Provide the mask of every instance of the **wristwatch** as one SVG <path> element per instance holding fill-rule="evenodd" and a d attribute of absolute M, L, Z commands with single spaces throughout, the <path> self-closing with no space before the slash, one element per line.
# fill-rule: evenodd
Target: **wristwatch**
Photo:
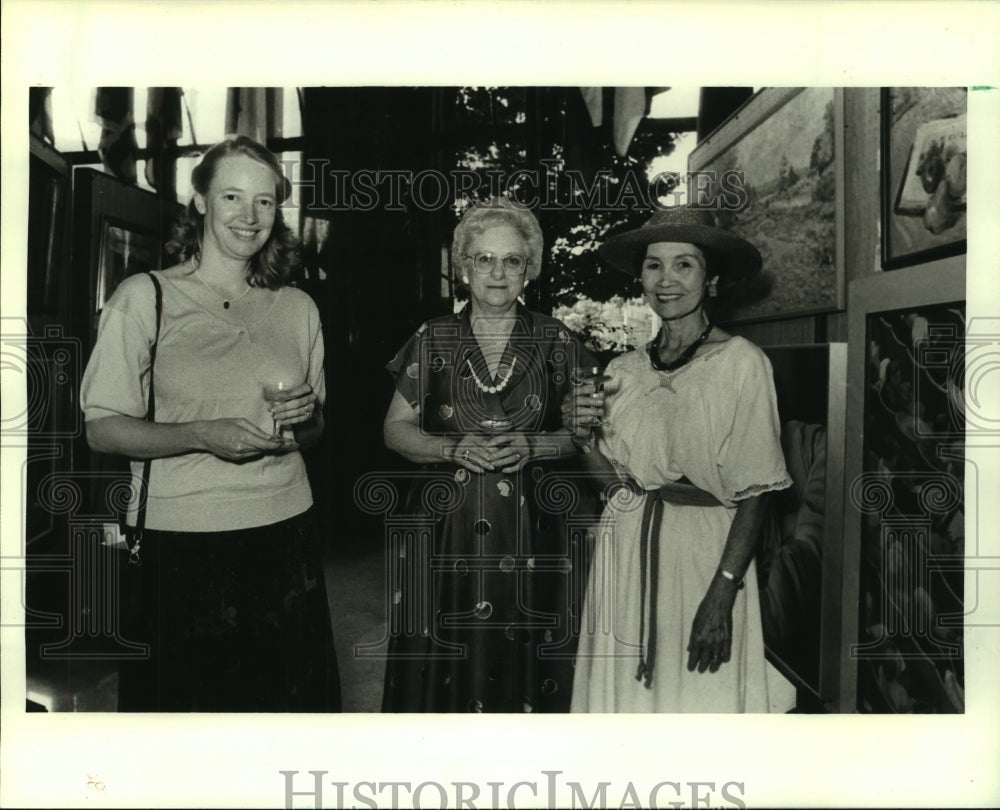
<path fill-rule="evenodd" d="M 744 577 L 738 576 L 727 570 L 720 568 L 718 572 L 719 574 L 728 580 L 735 586 L 737 590 L 743 589 L 745 584 Z"/>

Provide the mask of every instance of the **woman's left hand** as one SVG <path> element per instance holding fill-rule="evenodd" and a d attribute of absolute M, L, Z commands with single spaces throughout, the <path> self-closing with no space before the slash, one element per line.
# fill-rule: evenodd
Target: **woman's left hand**
<path fill-rule="evenodd" d="M 714 674 L 722 664 L 728 662 L 731 657 L 732 627 L 732 610 L 737 591 L 730 581 L 716 575 L 699 606 L 693 621 L 688 647 L 689 656 L 687 670 L 693 672 L 696 668 L 700 674 L 708 670 Z"/>
<path fill-rule="evenodd" d="M 317 397 L 308 383 L 303 383 L 295 387 L 281 392 L 281 399 L 270 403 L 269 411 L 274 415 L 278 429 L 306 422 L 313 418 Z"/>
<path fill-rule="evenodd" d="M 270 453 L 270 455 L 283 455 L 300 449 L 300 444 L 295 438 L 287 438 L 283 436 L 282 439 L 282 444 Z"/>
<path fill-rule="evenodd" d="M 506 473 L 516 472 L 523 468 L 533 456 L 534 444 L 530 437 L 522 433 L 505 433 L 493 437 L 488 441 L 486 446 L 489 450 L 494 468 Z"/>

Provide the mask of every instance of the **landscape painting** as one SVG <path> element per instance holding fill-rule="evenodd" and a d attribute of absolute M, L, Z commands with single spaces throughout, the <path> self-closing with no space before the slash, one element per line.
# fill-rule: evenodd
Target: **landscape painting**
<path fill-rule="evenodd" d="M 743 199 L 738 207 L 723 203 L 722 184 L 699 183 L 707 192 L 698 204 L 711 204 L 717 199 L 718 222 L 753 243 L 763 255 L 764 284 L 736 309 L 733 321 L 767 320 L 843 309 L 842 234 L 841 218 L 842 179 L 841 94 L 834 88 L 768 88 L 757 93 L 690 154 L 689 169 L 693 172 L 711 172 L 720 179 L 729 172 L 742 172 Z"/>

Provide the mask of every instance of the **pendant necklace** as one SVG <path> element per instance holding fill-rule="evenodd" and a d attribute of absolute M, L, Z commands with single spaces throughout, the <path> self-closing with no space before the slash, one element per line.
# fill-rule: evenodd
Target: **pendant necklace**
<path fill-rule="evenodd" d="M 501 392 L 505 389 L 511 378 L 515 367 L 517 358 L 513 357 L 506 374 L 502 377 L 502 381 L 497 385 L 486 385 L 479 379 L 471 362 L 468 358 L 467 363 L 476 386 L 483 392 L 492 394 Z"/>
<path fill-rule="evenodd" d="M 681 355 L 671 362 L 666 362 L 661 359 L 659 352 L 659 345 L 662 334 L 662 328 L 650 345 L 648 351 L 653 368 L 659 371 L 673 371 L 685 365 L 691 360 L 699 346 L 705 343 L 715 325 L 710 322 L 695 341 L 687 347 Z"/>
<path fill-rule="evenodd" d="M 248 284 L 245 290 L 237 296 L 233 298 L 226 298 L 221 295 L 210 285 L 202 278 L 198 269 L 194 269 L 194 273 L 200 282 L 217 298 L 222 301 L 223 309 L 229 309 L 231 304 L 240 300 L 253 288 Z"/>

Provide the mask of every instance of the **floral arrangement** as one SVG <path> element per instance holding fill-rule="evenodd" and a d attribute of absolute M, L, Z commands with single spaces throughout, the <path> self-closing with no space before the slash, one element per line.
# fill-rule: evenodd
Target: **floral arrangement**
<path fill-rule="evenodd" d="M 642 298 L 625 299 L 620 296 L 614 296 L 605 302 L 598 302 L 584 296 L 579 298 L 572 306 L 558 306 L 552 315 L 562 321 L 567 327 L 581 336 L 587 348 L 606 360 L 642 345 L 654 335 L 658 324 L 653 314 Z"/>

